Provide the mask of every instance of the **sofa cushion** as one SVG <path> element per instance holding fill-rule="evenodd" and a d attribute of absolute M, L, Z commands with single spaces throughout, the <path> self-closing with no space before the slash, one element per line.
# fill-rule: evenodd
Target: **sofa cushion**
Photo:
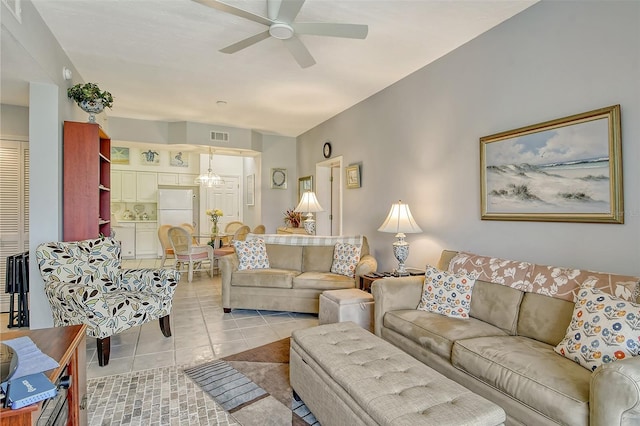
<path fill-rule="evenodd" d="M 469 317 L 469 313 L 472 293 L 476 278 L 476 274 L 469 274 L 461 273 L 455 274 L 440 270 L 427 264 L 426 268 L 422 294 L 421 299 L 417 307 L 418 310 L 432 312 L 447 316 L 465 319 Z"/>
<path fill-rule="evenodd" d="M 470 316 L 481 320 L 502 329 L 509 334 L 514 335 L 516 331 L 519 315 L 520 306 L 524 293 L 516 289 L 480 280 L 476 280 L 472 295 L 471 304 Z"/>
<path fill-rule="evenodd" d="M 640 353 L 640 305 L 617 298 L 594 288 L 583 288 L 579 292 L 570 324 L 566 331 L 566 337 L 556 346 L 555 351 L 571 360 L 592 371 L 601 365 L 636 356 Z"/>
<path fill-rule="evenodd" d="M 503 330 L 473 318 L 465 319 L 447 317 L 439 314 L 411 309 L 387 312 L 383 318 L 384 326 L 396 332 L 448 360 L 450 359 L 453 343 L 458 339 L 485 336 L 505 336 L 506 334 Z"/>
<path fill-rule="evenodd" d="M 337 274 L 344 275 L 351 278 L 355 277 L 356 266 L 360 260 L 361 244 L 352 244 L 339 242 L 335 244 L 334 248 L 332 265 L 331 266 L 330 272 Z"/>
<path fill-rule="evenodd" d="M 452 364 L 470 375 L 518 400 L 535 410 L 555 420 L 561 424 L 588 424 L 589 406 L 590 372 L 569 360 L 560 356 L 553 351 L 553 346 L 520 336 L 493 336 L 458 340 L 453 346 L 452 357 Z"/>
<path fill-rule="evenodd" d="M 341 275 L 328 272 L 305 272 L 296 276 L 293 280 L 293 288 L 298 289 L 330 290 L 342 289 L 355 287 L 355 281 L 351 278 Z"/>
<path fill-rule="evenodd" d="M 525 293 L 520 308 L 520 312 L 517 325 L 517 334 L 525 337 L 529 337 L 554 346 L 558 344 L 564 337 L 573 312 L 574 303 L 568 301 L 534 293 Z"/>
<path fill-rule="evenodd" d="M 293 288 L 293 278 L 300 273 L 296 271 L 280 269 L 275 269 L 259 269 L 238 271 L 234 271 L 232 274 L 231 286 L 254 287 L 265 287 L 288 288 Z"/>
<path fill-rule="evenodd" d="M 239 261 L 238 269 L 243 270 L 262 269 L 270 267 L 269 260 L 264 241 L 259 239 L 257 240 L 247 241 L 237 240 L 233 242 L 234 248 Z"/>
<path fill-rule="evenodd" d="M 270 267 L 278 269 L 296 270 L 300 272 L 301 271 L 303 246 L 291 246 L 275 244 L 267 244 L 266 247 L 267 254 L 270 262 Z"/>
<path fill-rule="evenodd" d="M 326 272 L 330 271 L 333 259 L 334 246 L 304 246 L 302 254 L 302 272 L 316 271 L 317 272 Z"/>

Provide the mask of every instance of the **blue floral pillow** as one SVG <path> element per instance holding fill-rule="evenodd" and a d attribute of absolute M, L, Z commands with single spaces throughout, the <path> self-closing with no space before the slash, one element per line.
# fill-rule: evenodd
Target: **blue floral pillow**
<path fill-rule="evenodd" d="M 243 241 L 239 240 L 233 242 L 234 248 L 239 261 L 238 270 L 263 269 L 270 268 L 268 256 L 267 255 L 265 243 L 263 239 L 254 239 L 256 240 Z"/>
<path fill-rule="evenodd" d="M 554 348 L 556 352 L 592 371 L 600 365 L 635 356 L 640 353 L 640 305 L 620 299 L 591 287 L 580 289 L 575 305 L 571 322 L 567 330 L 565 338 Z"/>
<path fill-rule="evenodd" d="M 355 276 L 356 266 L 360 260 L 361 248 L 360 244 L 339 243 L 341 242 L 335 244 L 334 249 L 333 259 L 330 271 L 333 273 L 344 275 L 352 278 Z"/>
<path fill-rule="evenodd" d="M 454 273 L 442 271 L 427 264 L 422 297 L 417 309 L 457 318 L 468 319 L 470 310 L 472 291 L 477 277 L 475 272 L 469 273 Z"/>

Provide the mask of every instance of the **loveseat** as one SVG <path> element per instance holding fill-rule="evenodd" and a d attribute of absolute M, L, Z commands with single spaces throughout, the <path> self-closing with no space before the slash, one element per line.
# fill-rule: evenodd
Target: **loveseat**
<path fill-rule="evenodd" d="M 377 263 L 374 257 L 370 255 L 366 237 L 286 235 L 276 234 L 249 234 L 244 242 L 236 241 L 235 253 L 220 258 L 219 262 L 222 278 L 222 302 L 224 311 L 229 312 L 233 309 L 254 309 L 311 313 L 319 313 L 319 295 L 326 290 L 346 289 L 356 287 L 358 277 L 376 271 Z M 244 269 L 241 261 L 245 251 L 249 254 L 249 262 L 255 261 L 259 264 Z M 338 273 L 332 271 L 340 260 L 353 263 L 347 270 L 338 269 Z M 339 255 L 336 250 L 341 247 L 353 249 L 360 254 Z M 255 246 L 264 247 L 266 254 L 254 253 Z M 334 261 L 334 254 L 340 258 Z"/>
<path fill-rule="evenodd" d="M 637 328 L 640 321 L 637 305 L 622 301 L 619 296 L 636 302 L 639 278 L 532 264 L 444 250 L 436 269 L 457 273 L 473 273 L 477 278 L 472 289 L 468 318 L 454 318 L 429 311 L 416 309 L 423 298 L 423 283 L 426 277 L 387 278 L 375 281 L 371 289 L 375 299 L 375 333 L 446 376 L 502 407 L 507 412 L 507 425 L 547 425 L 558 424 L 603 426 L 640 424 L 640 356 L 626 356 L 621 352 L 618 360 L 607 359 L 600 351 L 606 349 L 603 342 L 586 344 L 587 337 L 597 339 L 602 327 L 603 338 L 619 337 L 606 330 L 606 321 L 598 322 L 608 315 L 616 322 L 613 329 L 625 321 Z M 637 336 L 619 340 L 637 352 L 638 342 Z M 573 359 L 583 362 L 607 360 L 602 366 L 587 368 Z M 587 292 L 598 296 L 596 303 L 582 301 Z M 614 294 L 618 302 L 609 305 L 607 294 Z M 598 320 L 589 316 L 595 312 L 605 312 Z M 583 328 L 587 333 L 572 333 Z M 553 350 L 564 344 L 565 349 Z"/>

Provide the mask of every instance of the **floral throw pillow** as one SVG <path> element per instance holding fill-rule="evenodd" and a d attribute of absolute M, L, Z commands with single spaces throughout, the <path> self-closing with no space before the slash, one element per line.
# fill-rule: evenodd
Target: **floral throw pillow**
<path fill-rule="evenodd" d="M 442 271 L 427 264 L 422 297 L 417 309 L 440 314 L 445 316 L 465 319 L 469 318 L 472 292 L 477 276 L 475 272 L 469 273 L 454 273 Z"/>
<path fill-rule="evenodd" d="M 262 269 L 266 269 L 270 267 L 265 244 L 264 239 L 254 239 L 256 240 L 243 241 L 239 240 L 233 242 L 234 248 L 239 261 L 238 270 Z"/>
<path fill-rule="evenodd" d="M 571 322 L 567 330 L 565 338 L 554 348 L 556 352 L 592 371 L 600 365 L 635 356 L 640 353 L 640 305 L 617 298 L 594 288 L 586 287 L 579 291 Z"/>
<path fill-rule="evenodd" d="M 336 243 L 334 249 L 333 259 L 330 271 L 333 273 L 344 275 L 353 278 L 355 275 L 356 266 L 360 260 L 361 246 L 360 244 Z"/>

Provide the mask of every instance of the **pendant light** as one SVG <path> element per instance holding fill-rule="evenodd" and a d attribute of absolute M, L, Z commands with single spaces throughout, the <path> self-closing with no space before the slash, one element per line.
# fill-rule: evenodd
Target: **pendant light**
<path fill-rule="evenodd" d="M 195 179 L 194 183 L 206 187 L 212 187 L 216 185 L 225 184 L 224 180 L 217 174 L 212 171 L 212 161 L 213 155 L 211 147 L 209 147 L 209 166 L 207 174 L 201 174 Z"/>

